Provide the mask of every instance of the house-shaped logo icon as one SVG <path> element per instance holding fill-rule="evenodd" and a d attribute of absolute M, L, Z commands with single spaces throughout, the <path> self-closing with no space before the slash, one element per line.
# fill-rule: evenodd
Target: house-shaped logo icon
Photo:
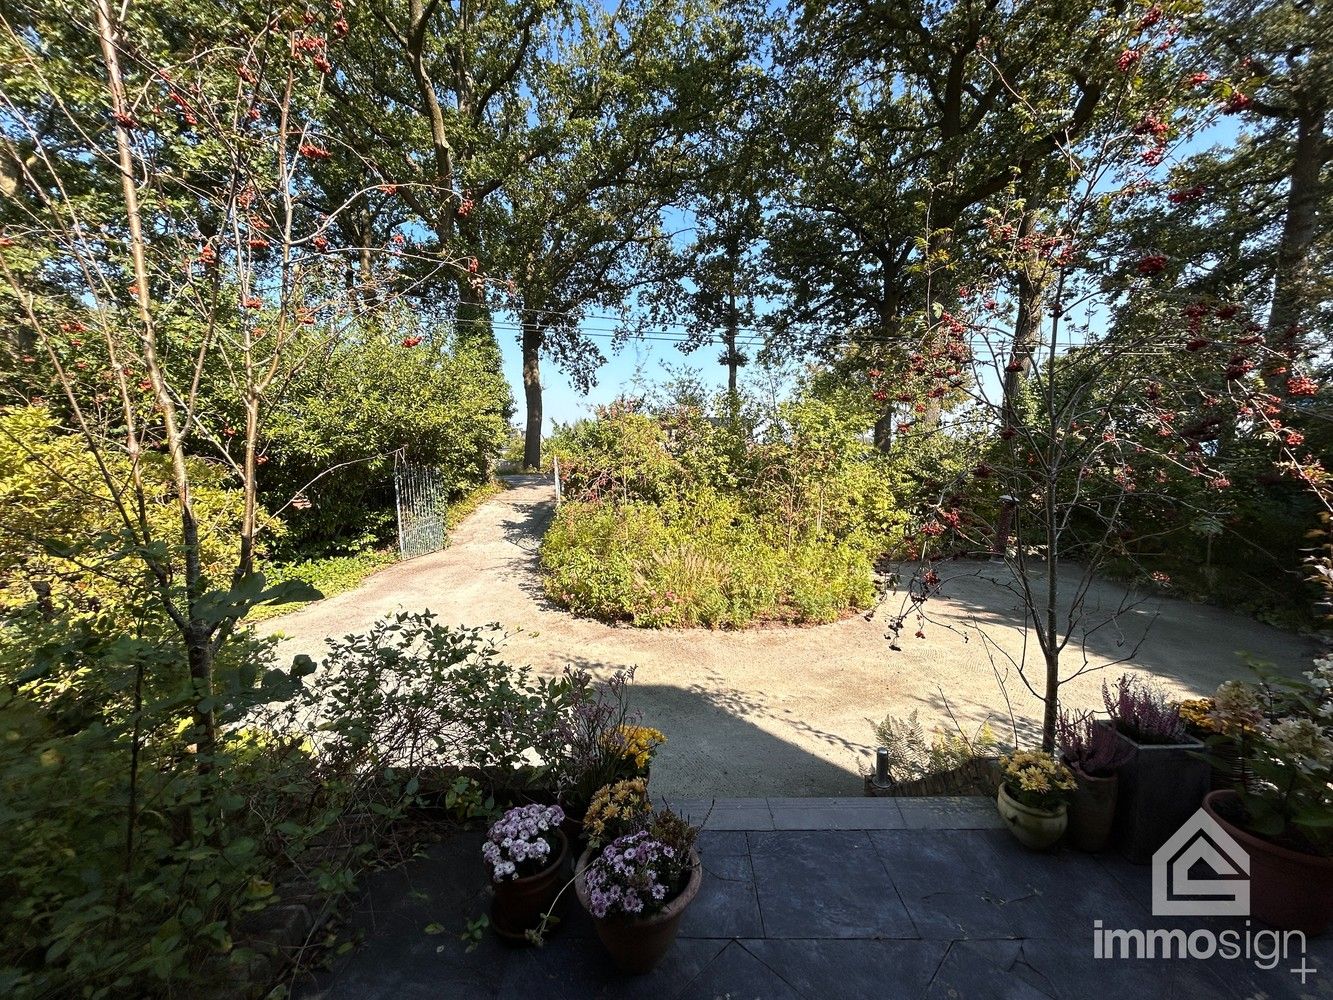
<path fill-rule="evenodd" d="M 1154 915 L 1227 916 L 1245 916 L 1249 914 L 1250 898 L 1250 861 L 1248 855 L 1220 824 L 1200 808 L 1182 826 L 1154 855 L 1152 863 L 1152 911 Z M 1192 868 L 1201 863 L 1211 870 L 1211 874 L 1197 877 L 1191 875 Z"/>

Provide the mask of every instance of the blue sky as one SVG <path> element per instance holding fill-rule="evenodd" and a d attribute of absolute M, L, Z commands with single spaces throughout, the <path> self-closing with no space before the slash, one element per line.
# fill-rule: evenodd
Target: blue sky
<path fill-rule="evenodd" d="M 608 361 L 598 370 L 596 386 L 586 395 L 579 392 L 552 358 L 542 357 L 544 434 L 550 434 L 554 423 L 568 423 L 591 414 L 594 407 L 611 401 L 637 385 L 659 383 L 670 377 L 671 371 L 689 367 L 705 384 L 721 390 L 726 385 L 726 368 L 717 361 L 721 346 L 706 346 L 686 356 L 672 340 L 685 336 L 685 327 L 675 326 L 653 331 L 647 339 L 632 339 L 613 350 L 611 335 L 616 320 L 605 313 L 596 313 L 581 324 L 581 328 L 602 350 Z M 513 315 L 497 315 L 494 328 L 503 356 L 503 371 L 510 384 L 516 407 L 514 422 L 521 426 L 524 418 L 520 345 Z M 1243 127 L 1240 119 L 1223 117 L 1215 120 L 1174 148 L 1175 161 L 1212 146 L 1234 146 Z M 693 235 L 693 219 L 684 213 L 672 212 L 671 227 L 678 245 L 686 245 Z M 760 378 L 757 366 L 753 365 L 741 372 L 742 383 Z M 742 342 L 755 339 L 753 334 L 742 334 Z M 747 353 L 756 354 L 752 346 Z"/>

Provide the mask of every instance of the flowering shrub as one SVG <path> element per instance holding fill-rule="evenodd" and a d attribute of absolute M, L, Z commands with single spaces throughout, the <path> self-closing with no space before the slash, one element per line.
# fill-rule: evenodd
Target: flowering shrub
<path fill-rule="evenodd" d="M 652 812 L 652 807 L 648 799 L 646 782 L 641 777 L 604 786 L 595 793 L 583 820 L 584 828 L 592 844 L 596 846 L 625 832 L 636 819 Z"/>
<path fill-rule="evenodd" d="M 1132 751 L 1109 726 L 1099 725 L 1091 712 L 1075 714 L 1062 711 L 1056 724 L 1056 742 L 1063 762 L 1089 776 L 1110 777 L 1128 758 Z"/>
<path fill-rule="evenodd" d="M 615 782 L 623 770 L 622 744 L 617 734 L 634 723 L 628 700 L 628 691 L 634 672 L 633 667 L 616 672 L 604 682 L 597 683 L 588 672 L 571 668 L 566 670 L 561 687 L 568 700 L 568 709 L 562 713 L 553 733 L 554 740 L 561 750 L 553 757 L 555 781 L 560 798 L 571 815 L 583 815 L 598 790 Z"/>
<path fill-rule="evenodd" d="M 1168 745 L 1184 742 L 1186 735 L 1178 706 L 1169 702 L 1164 692 L 1154 684 L 1129 674 L 1122 674 L 1112 689 L 1104 681 L 1102 688 L 1104 705 L 1116 729 L 1139 744 Z"/>
<path fill-rule="evenodd" d="M 547 868 L 557 839 L 556 834 L 565 817 L 563 810 L 558 806 L 545 806 L 533 804 L 510 809 L 490 828 L 487 839 L 482 846 L 482 855 L 492 874 L 492 879 L 497 883 L 537 873 Z"/>
<path fill-rule="evenodd" d="M 1243 746 L 1253 778 L 1236 788 L 1244 808 L 1243 824 L 1248 830 L 1297 851 L 1333 857 L 1333 657 L 1315 661 L 1314 669 L 1297 678 L 1278 677 L 1259 665 L 1254 666 L 1260 682 L 1253 686 L 1232 682 L 1228 700 L 1239 713 L 1229 716 L 1246 724 Z"/>
<path fill-rule="evenodd" d="M 1072 772 L 1050 754 L 1040 751 L 1017 751 L 1013 754 L 1002 757 L 1000 762 L 1004 784 L 1009 794 L 1020 803 L 1036 809 L 1053 809 L 1068 800 L 1068 793 L 1077 788 Z"/>
<path fill-rule="evenodd" d="M 616 915 L 647 916 L 659 911 L 683 888 L 684 875 L 689 871 L 688 850 L 656 838 L 653 830 L 646 829 L 620 837 L 612 842 L 585 872 L 585 880 L 590 910 L 594 917 L 601 919 Z"/>

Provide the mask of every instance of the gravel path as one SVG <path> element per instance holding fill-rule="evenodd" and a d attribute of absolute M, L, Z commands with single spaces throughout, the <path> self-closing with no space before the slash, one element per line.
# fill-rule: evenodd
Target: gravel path
<path fill-rule="evenodd" d="M 321 655 L 325 637 L 363 631 L 378 617 L 400 610 L 433 610 L 448 624 L 499 623 L 512 634 L 505 646 L 507 658 L 553 674 L 570 662 L 602 675 L 622 666 L 637 665 L 634 699 L 647 721 L 669 734 L 653 769 L 654 792 L 671 797 L 859 795 L 858 772 L 872 761 L 871 721 L 919 709 L 924 724 L 945 721 L 947 708 L 968 727 L 988 716 L 1008 733 L 1007 697 L 1021 729 L 1029 732 L 1041 708 L 1007 660 L 1023 655 L 1021 603 L 1005 586 L 1006 569 L 986 563 L 958 562 L 941 567 L 944 597 L 932 601 L 922 640 L 910 624 L 896 653 L 884 639 L 883 612 L 870 623 L 861 616 L 813 628 L 766 628 L 740 632 L 635 629 L 576 618 L 546 601 L 536 561 L 540 539 L 553 510 L 553 486 L 542 477 L 511 477 L 510 489 L 487 502 L 455 531 L 447 550 L 386 568 L 355 589 L 264 624 L 284 638 L 281 653 Z M 1240 651 L 1301 670 L 1315 651 L 1308 641 L 1218 609 L 1153 596 L 1112 618 L 1127 595 L 1115 585 L 1098 583 L 1088 593 L 1086 621 L 1092 635 L 1069 644 L 1067 673 L 1086 660 L 1094 668 L 1133 653 L 1132 668 L 1154 674 L 1173 694 L 1209 694 L 1220 681 L 1242 673 Z M 1095 707 L 1103 674 L 1093 669 L 1066 688 L 1066 703 Z M 1035 669 L 1035 639 L 1028 643 L 1028 664 Z M 1078 575 L 1072 567 L 1061 585 L 1072 587 Z"/>

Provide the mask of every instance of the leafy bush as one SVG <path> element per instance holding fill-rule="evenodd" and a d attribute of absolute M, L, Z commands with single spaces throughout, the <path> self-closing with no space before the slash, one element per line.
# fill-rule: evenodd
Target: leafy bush
<path fill-rule="evenodd" d="M 173 692 L 164 679 L 180 675 L 179 652 L 162 642 L 70 629 L 61 645 L 30 649 L 30 669 L 0 679 L 0 820 L 6 835 L 0 873 L 0 991 L 12 997 L 238 995 L 257 955 L 251 937 L 259 912 L 296 894 L 337 895 L 352 888 L 357 873 L 389 847 L 417 806 L 443 807 L 461 817 L 485 814 L 485 803 L 458 772 L 484 769 L 503 774 L 561 750 L 558 724 L 569 688 L 563 681 L 538 681 L 500 661 L 493 639 L 481 629 L 445 629 L 427 615 L 402 615 L 335 645 L 315 686 L 301 683 L 315 665 L 303 657 L 288 671 L 274 668 L 271 644 L 240 635 L 227 646 L 218 709 L 225 738 L 207 760 L 179 744 L 190 723 L 188 691 Z"/>
<path fill-rule="evenodd" d="M 549 449 L 560 457 L 565 502 L 542 543 L 547 594 L 578 613 L 645 626 L 741 627 L 763 621 L 826 623 L 873 602 L 875 560 L 895 545 L 906 517 L 897 503 L 895 474 L 857 431 L 862 414 L 849 412 L 845 401 L 808 394 L 764 412 L 753 400 L 744 401 L 733 420 L 709 418 L 694 395 L 664 402 L 654 413 L 624 401 L 599 410 L 596 419 L 559 429 Z"/>
<path fill-rule="evenodd" d="M 578 613 L 650 627 L 743 627 L 758 621 L 827 622 L 873 601 L 872 549 L 864 540 L 803 539 L 789 542 L 737 506 L 734 500 L 703 492 L 690 502 L 672 502 L 659 507 L 645 503 L 569 503 L 562 506 L 543 542 L 541 556 L 548 595 Z"/>
<path fill-rule="evenodd" d="M 34 601 L 47 619 L 63 614 L 109 614 L 124 623 L 135 600 L 152 584 L 147 569 L 134 555 L 117 503 L 84 439 L 61 431 L 51 413 L 43 407 L 24 406 L 0 410 L 0 503 L 6 514 L 0 525 L 0 607 L 12 612 Z M 240 524 L 243 502 L 239 490 L 227 488 L 228 470 L 202 459 L 190 459 L 196 515 L 200 518 L 200 550 L 205 576 L 216 583 L 228 579 L 233 563 L 229 541 Z M 165 454 L 150 452 L 141 457 L 149 497 L 148 522 L 156 538 L 173 538 L 178 517 Z M 131 473 L 128 460 L 111 457 L 112 480 L 128 487 Z M 261 521 L 270 534 L 280 533 L 280 526 L 265 514 Z"/>
<path fill-rule="evenodd" d="M 440 468 L 451 500 L 489 481 L 490 466 L 506 441 L 511 398 L 492 345 L 422 331 L 404 339 L 402 331 L 413 329 L 405 321 L 381 331 L 370 331 L 304 368 L 269 417 L 265 455 L 269 459 L 262 485 L 271 507 L 277 510 L 300 490 L 310 502 L 308 509 L 286 509 L 291 552 L 315 551 L 332 540 L 356 539 L 368 532 L 380 543 L 393 538 L 393 452 L 404 447 L 411 461 Z"/>

